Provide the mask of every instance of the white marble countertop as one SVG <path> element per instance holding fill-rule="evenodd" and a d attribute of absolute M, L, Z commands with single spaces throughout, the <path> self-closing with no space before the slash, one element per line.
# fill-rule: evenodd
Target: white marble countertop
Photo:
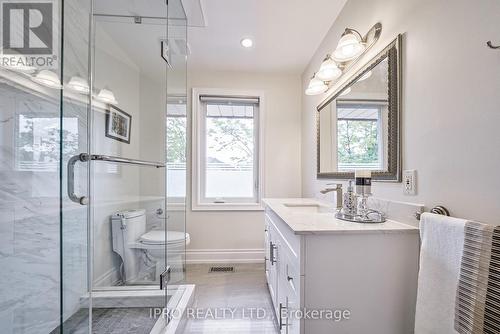
<path fill-rule="evenodd" d="M 285 222 L 286 222 L 295 234 L 359 233 L 418 233 L 419 229 L 416 227 L 397 222 L 389 219 L 384 223 L 372 224 L 354 223 L 336 219 L 334 215 L 335 209 L 327 204 L 316 199 L 308 198 L 267 198 L 263 200 L 266 206 L 266 209 L 270 209 Z"/>

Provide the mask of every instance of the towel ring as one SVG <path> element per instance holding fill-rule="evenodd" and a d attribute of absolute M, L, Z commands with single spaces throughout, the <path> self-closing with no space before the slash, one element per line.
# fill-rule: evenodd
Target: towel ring
<path fill-rule="evenodd" d="M 436 206 L 430 210 L 430 213 L 446 216 L 450 216 L 450 213 L 448 209 L 443 206 Z M 416 212 L 415 214 L 415 218 L 419 221 L 423 212 Z"/>

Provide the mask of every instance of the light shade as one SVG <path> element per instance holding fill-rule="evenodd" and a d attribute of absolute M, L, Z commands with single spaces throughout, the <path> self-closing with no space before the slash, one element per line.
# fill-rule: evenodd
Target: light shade
<path fill-rule="evenodd" d="M 110 104 L 117 105 L 118 103 L 112 91 L 107 89 L 101 89 L 99 93 L 96 98 L 98 100 L 105 103 Z"/>
<path fill-rule="evenodd" d="M 369 78 L 372 76 L 372 72 L 371 70 L 367 72 L 361 76 L 358 80 L 358 82 L 360 82 Z"/>
<path fill-rule="evenodd" d="M 328 85 L 325 84 L 322 80 L 318 79 L 314 76 L 310 81 L 308 87 L 305 92 L 306 95 L 317 95 L 326 92 L 328 89 Z"/>
<path fill-rule="evenodd" d="M 349 94 L 352 90 L 352 88 L 350 87 L 346 88 L 339 96 L 345 96 Z"/>
<path fill-rule="evenodd" d="M 32 80 L 37 83 L 44 86 L 55 89 L 61 89 L 62 87 L 60 80 L 57 74 L 51 71 L 47 70 L 43 70 L 38 73 L 37 74 L 36 76 L 32 77 Z"/>
<path fill-rule="evenodd" d="M 317 78 L 324 81 L 330 81 L 334 80 L 338 78 L 342 75 L 342 72 L 334 60 L 332 59 L 330 55 L 328 55 L 322 63 L 319 70 L 316 75 L 316 79 Z"/>
<path fill-rule="evenodd" d="M 346 62 L 354 59 L 363 53 L 365 49 L 365 45 L 361 38 L 360 34 L 353 30 L 348 29 L 341 38 L 333 55 L 334 60 L 341 62 Z"/>
<path fill-rule="evenodd" d="M 88 82 L 84 79 L 80 77 L 76 76 L 73 76 L 70 80 L 68 84 L 66 85 L 68 89 L 69 89 L 78 93 L 84 94 L 88 94 L 90 90 Z"/>

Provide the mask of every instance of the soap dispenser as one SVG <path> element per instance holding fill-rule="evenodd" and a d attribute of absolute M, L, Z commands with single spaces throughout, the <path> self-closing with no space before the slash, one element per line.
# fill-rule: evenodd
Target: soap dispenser
<path fill-rule="evenodd" d="M 356 195 L 354 191 L 353 182 L 352 180 L 349 180 L 349 184 L 347 190 L 348 191 L 344 193 L 343 200 L 343 213 L 346 215 L 350 215 L 354 216 L 356 214 L 357 206 L 357 199 Z"/>

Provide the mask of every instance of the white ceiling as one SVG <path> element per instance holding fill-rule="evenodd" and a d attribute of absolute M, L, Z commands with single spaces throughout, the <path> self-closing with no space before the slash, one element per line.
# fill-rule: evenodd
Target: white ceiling
<path fill-rule="evenodd" d="M 301 74 L 342 8 L 346 0 L 170 0 L 169 17 L 182 15 L 181 1 L 186 9 L 188 20 L 188 41 L 191 51 L 188 61 L 190 69 L 195 70 L 262 72 L 273 72 Z M 108 18 L 100 18 L 99 21 L 111 37 L 131 58 L 139 67 L 144 69 L 152 75 L 157 71 L 159 40 L 167 35 L 163 27 L 148 24 L 142 25 L 135 25 L 129 20 L 124 24 Z M 165 0 L 95 0 L 95 13 L 103 14 L 149 16 L 166 16 Z M 244 37 L 251 37 L 254 41 L 254 47 L 247 49 L 242 48 L 239 41 Z M 171 33 L 177 29 L 172 27 Z"/>
<path fill-rule="evenodd" d="M 207 27 L 190 27 L 188 31 L 188 38 L 192 53 L 189 59 L 189 65 L 191 69 L 199 69 L 243 71 L 302 73 L 322 40 L 338 15 L 346 0 L 202 0 Z M 250 49 L 241 48 L 240 40 L 246 36 L 254 38 L 254 47 Z M 188 23 L 190 18 L 188 12 Z"/>
<path fill-rule="evenodd" d="M 103 14 L 121 15 L 144 16 L 148 16 L 167 17 L 167 11 L 166 0 L 94 0 L 94 13 Z M 174 0 L 174 10 L 178 10 L 177 2 L 181 0 Z"/>

